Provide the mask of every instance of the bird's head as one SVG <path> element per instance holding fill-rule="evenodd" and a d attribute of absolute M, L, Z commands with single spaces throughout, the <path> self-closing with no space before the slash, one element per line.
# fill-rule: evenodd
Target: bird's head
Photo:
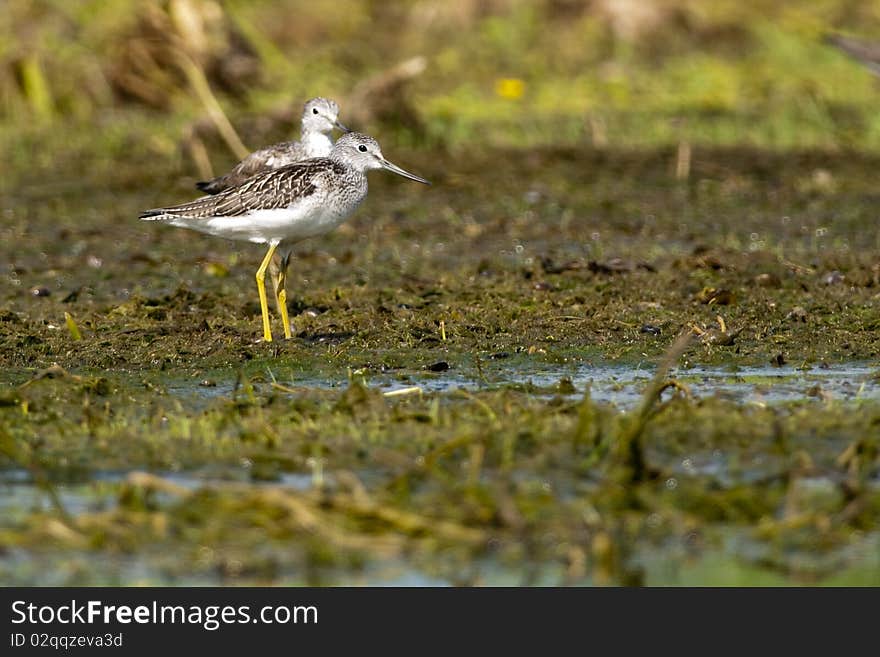
<path fill-rule="evenodd" d="M 350 132 L 337 139 L 330 156 L 363 172 L 376 169 L 385 169 L 406 178 L 425 184 L 430 184 L 430 182 L 403 169 L 392 163 L 385 158 L 377 141 L 371 137 L 360 133 Z"/>

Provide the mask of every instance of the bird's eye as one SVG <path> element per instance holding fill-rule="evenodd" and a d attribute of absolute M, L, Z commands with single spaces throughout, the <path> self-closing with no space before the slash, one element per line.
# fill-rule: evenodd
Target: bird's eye
<path fill-rule="evenodd" d="M 367 152 L 367 148 L 365 145 L 361 144 L 358 148 L 360 152 Z"/>
<path fill-rule="evenodd" d="M 318 113 L 318 112 L 317 108 L 313 108 L 313 114 L 317 115 Z"/>

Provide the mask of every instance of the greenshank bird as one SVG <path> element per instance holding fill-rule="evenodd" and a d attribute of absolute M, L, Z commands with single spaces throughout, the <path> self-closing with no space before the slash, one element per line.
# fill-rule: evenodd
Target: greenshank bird
<path fill-rule="evenodd" d="M 282 167 L 308 158 L 325 157 L 330 153 L 333 143 L 329 136 L 333 128 L 348 132 L 347 128 L 338 121 L 339 108 L 336 102 L 318 96 L 306 102 L 303 111 L 301 123 L 301 141 L 290 141 L 278 143 L 253 152 L 241 161 L 227 173 L 211 180 L 196 183 L 197 188 L 209 194 L 217 194 L 225 189 L 239 185 L 257 173 Z"/>
<path fill-rule="evenodd" d="M 314 158 L 255 175 L 237 187 L 231 187 L 213 196 L 205 196 L 188 203 L 142 212 L 140 219 L 161 222 L 235 240 L 240 240 L 270 245 L 256 273 L 265 341 L 272 341 L 265 287 L 265 273 L 277 248 L 281 256 L 281 263 L 274 289 L 286 339 L 292 337 L 286 302 L 286 275 L 292 246 L 301 240 L 325 234 L 344 222 L 365 198 L 368 191 L 367 172 L 376 169 L 385 169 L 404 177 L 424 184 L 430 184 L 427 180 L 408 172 L 386 160 L 376 140 L 360 133 L 349 132 L 338 139 L 327 158 Z"/>

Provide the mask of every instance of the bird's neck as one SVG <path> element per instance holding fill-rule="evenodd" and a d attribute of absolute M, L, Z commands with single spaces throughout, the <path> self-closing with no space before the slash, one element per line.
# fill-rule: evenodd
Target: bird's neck
<path fill-rule="evenodd" d="M 327 156 L 330 152 L 332 148 L 332 142 L 328 135 L 315 131 L 309 131 L 307 130 L 302 133 L 301 142 L 307 157 L 318 157 Z"/>
<path fill-rule="evenodd" d="M 366 190 L 367 180 L 366 172 L 354 165 L 347 157 L 334 149 L 327 158 L 334 163 L 333 169 L 334 173 L 339 179 L 347 184 L 358 186 L 363 186 Z"/>

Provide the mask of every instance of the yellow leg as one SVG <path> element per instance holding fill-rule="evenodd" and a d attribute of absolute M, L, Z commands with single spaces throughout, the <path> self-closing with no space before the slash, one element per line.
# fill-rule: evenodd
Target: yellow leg
<path fill-rule="evenodd" d="M 260 301 L 264 335 L 264 340 L 271 343 L 272 337 L 268 312 L 268 305 L 265 287 L 265 274 L 277 246 L 277 243 L 272 243 L 269 248 L 261 264 L 256 273 L 256 279 Z"/>
<path fill-rule="evenodd" d="M 268 268 L 268 272 L 271 277 L 273 294 L 273 295 L 277 304 L 278 301 L 279 279 L 280 269 L 278 265 L 278 260 L 273 258 L 270 263 Z M 277 308 L 279 315 L 281 314 L 281 308 L 279 304 Z"/>
<path fill-rule="evenodd" d="M 281 317 L 286 339 L 290 339 L 292 334 L 287 305 L 286 290 L 286 273 L 289 262 L 289 254 L 281 258 L 281 264 L 278 270 L 275 285 L 276 299 Z"/>
<path fill-rule="evenodd" d="M 290 339 L 292 335 L 291 327 L 286 302 L 286 290 L 282 289 L 278 295 L 278 301 L 280 305 L 284 331 L 286 339 Z"/>

